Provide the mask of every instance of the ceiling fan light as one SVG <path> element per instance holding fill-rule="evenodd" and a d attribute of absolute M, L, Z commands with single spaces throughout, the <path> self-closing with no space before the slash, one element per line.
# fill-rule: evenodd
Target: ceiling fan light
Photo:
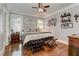
<path fill-rule="evenodd" d="M 44 12 L 44 11 L 41 7 L 40 9 L 39 7 L 38 12 Z"/>

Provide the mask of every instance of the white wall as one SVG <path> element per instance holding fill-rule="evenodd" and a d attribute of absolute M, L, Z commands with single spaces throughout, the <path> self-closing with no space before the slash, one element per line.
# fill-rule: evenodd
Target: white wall
<path fill-rule="evenodd" d="M 3 45 L 3 41 L 2 43 L 3 39 L 2 41 L 3 33 L 3 28 L 2 23 L 3 25 L 2 20 L 3 22 L 2 17 L 2 5 L 0 3 L 0 56 L 2 51 Z"/>
<path fill-rule="evenodd" d="M 0 7 L 1 11 L 0 16 L 0 55 L 3 55 L 5 48 L 5 46 L 8 44 L 7 40 L 8 42 L 8 38 L 9 30 L 8 29 L 9 25 L 8 27 L 9 17 L 8 16 L 9 14 L 4 4 L 0 4 L 1 6 Z"/>
<path fill-rule="evenodd" d="M 74 19 L 74 14 L 78 14 L 79 10 L 79 4 L 75 4 L 77 5 L 74 5 L 70 7 L 63 9 L 60 11 L 54 14 L 50 17 L 49 16 L 49 20 L 52 16 L 52 18 L 57 18 L 57 24 L 55 28 L 55 26 L 51 26 L 51 27 L 46 26 L 47 24 L 48 18 L 45 22 L 45 28 L 47 28 L 47 30 L 48 30 L 52 32 L 53 32 L 54 37 L 58 38 L 58 39 L 63 41 L 67 43 L 68 43 L 68 37 L 67 36 L 74 34 L 79 34 L 79 22 L 77 24 L 76 21 Z M 63 14 L 64 13 L 71 13 L 71 20 L 73 24 L 73 28 L 63 29 L 61 29 L 61 16 L 60 18 L 61 14 Z M 78 20 L 79 21 L 79 17 Z"/>
<path fill-rule="evenodd" d="M 54 13 L 52 13 L 54 15 L 50 16 L 47 18 L 44 19 L 44 18 L 32 17 L 32 16 L 25 16 L 23 15 L 23 28 L 25 30 L 26 33 L 28 31 L 28 29 L 32 29 L 32 31 L 35 31 L 36 28 L 37 28 L 37 22 L 38 20 L 43 20 L 44 25 L 43 23 L 44 27 L 43 27 L 43 31 L 49 31 L 49 32 L 52 32 L 55 37 L 58 38 L 59 40 L 65 41 L 65 42 L 68 42 L 68 38 L 67 37 L 69 35 L 75 34 L 79 32 L 79 27 L 78 27 L 79 25 L 78 24 L 79 24 L 79 22 L 77 24 L 74 19 L 73 17 L 74 17 L 74 14 L 75 14 L 79 12 L 79 5 L 77 4 L 77 5 L 69 6 L 70 7 L 65 8 L 58 11 Z M 61 21 L 60 15 L 66 12 L 66 13 L 69 13 L 70 11 L 71 15 L 72 15 L 72 18 L 71 18 L 73 23 L 73 28 L 68 28 L 68 29 L 61 29 L 61 22 L 60 21 Z M 47 26 L 47 23 L 49 19 L 51 19 L 51 18 L 57 18 L 57 26 L 55 27 L 54 26 L 51 26 L 49 27 L 49 26 Z M 6 21 L 8 24 L 6 24 L 7 25 L 7 29 L 9 24 L 8 20 Z M 9 32 L 6 33 L 9 35 Z M 9 15 L 7 15 L 7 18 Z M 8 31 L 8 29 L 7 30 Z M 7 19 L 8 19 L 8 18 Z M 1 21 L 1 20 L 0 20 Z M 7 36 L 6 37 L 7 37 Z"/>
<path fill-rule="evenodd" d="M 6 9 L 6 17 L 5 15 L 6 21 L 6 45 L 10 44 L 9 43 L 10 32 L 10 28 L 8 27 L 10 27 L 9 22 L 10 24 L 9 19 L 9 13 Z"/>

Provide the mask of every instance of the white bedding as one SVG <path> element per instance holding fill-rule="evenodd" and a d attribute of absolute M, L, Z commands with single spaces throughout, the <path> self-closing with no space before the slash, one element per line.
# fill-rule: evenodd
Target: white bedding
<path fill-rule="evenodd" d="M 36 40 L 47 37 L 52 36 L 53 36 L 53 34 L 49 32 L 40 32 L 38 33 L 33 33 L 27 34 L 23 42 L 23 45 L 29 41 L 32 40 Z"/>

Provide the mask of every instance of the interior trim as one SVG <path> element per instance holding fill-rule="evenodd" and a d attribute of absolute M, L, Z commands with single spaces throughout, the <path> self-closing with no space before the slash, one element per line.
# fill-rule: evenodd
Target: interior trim
<path fill-rule="evenodd" d="M 3 47 L 3 48 L 0 52 L 0 56 L 4 56 L 3 55 L 5 51 L 5 47 Z"/>
<path fill-rule="evenodd" d="M 68 9 L 78 6 L 79 4 L 73 4 L 71 5 L 61 9 L 60 10 L 53 13 L 46 16 L 47 17 L 54 15 L 63 11 L 67 9 Z"/>
<path fill-rule="evenodd" d="M 68 42 L 66 41 L 61 40 L 57 40 L 58 42 L 68 45 Z"/>

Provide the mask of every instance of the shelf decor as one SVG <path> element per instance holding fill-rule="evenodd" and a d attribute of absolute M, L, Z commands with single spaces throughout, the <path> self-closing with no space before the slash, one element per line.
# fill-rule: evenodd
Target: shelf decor
<path fill-rule="evenodd" d="M 47 25 L 50 26 L 56 26 L 57 20 L 56 18 L 53 18 L 49 20 L 48 21 Z"/>
<path fill-rule="evenodd" d="M 69 13 L 65 13 L 62 15 L 61 13 L 61 19 L 62 17 L 61 24 L 61 28 L 65 28 L 65 29 L 69 28 L 73 28 L 73 23 L 71 23 L 71 19 L 69 18 L 71 18 L 71 14 Z"/>
<path fill-rule="evenodd" d="M 73 23 L 69 23 L 68 26 L 68 28 L 73 28 Z"/>
<path fill-rule="evenodd" d="M 74 15 L 76 22 L 78 22 L 79 13 Z"/>

